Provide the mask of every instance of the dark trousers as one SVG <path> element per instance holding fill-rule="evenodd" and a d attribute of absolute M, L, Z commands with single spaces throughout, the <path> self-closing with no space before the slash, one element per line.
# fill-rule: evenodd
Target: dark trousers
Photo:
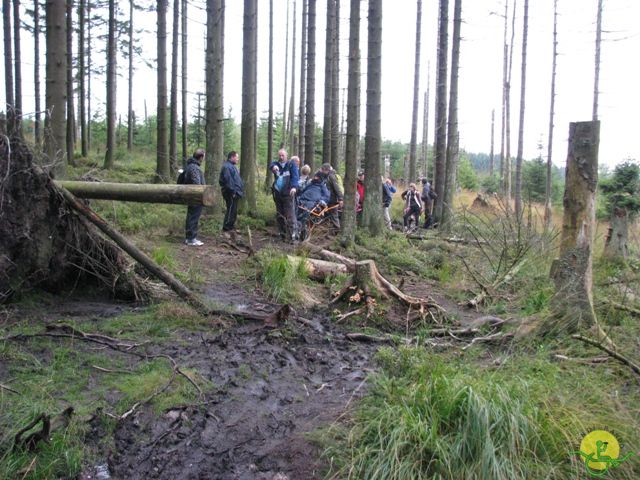
<path fill-rule="evenodd" d="M 198 225 L 200 216 L 202 212 L 203 206 L 199 205 L 200 206 L 188 206 L 186 220 L 185 232 L 185 236 L 187 240 L 192 240 L 196 238 L 198 233 Z"/>
<path fill-rule="evenodd" d="M 409 221 L 411 217 L 414 217 L 415 224 L 416 228 L 419 225 L 420 209 L 419 207 L 414 205 L 410 207 L 408 212 L 404 214 L 404 225 L 405 227 L 409 226 Z"/>
<path fill-rule="evenodd" d="M 239 199 L 240 197 L 230 192 L 224 192 L 223 196 L 226 206 L 226 211 L 223 223 L 223 231 L 230 231 L 235 228 L 235 224 L 237 217 L 237 210 Z"/>
<path fill-rule="evenodd" d="M 278 229 L 280 234 L 292 239 L 297 233 L 297 223 L 295 211 L 295 202 L 294 198 L 287 194 L 283 195 L 275 192 L 274 198 L 277 214 Z"/>
<path fill-rule="evenodd" d="M 426 203 L 425 204 L 425 219 L 424 228 L 426 229 L 430 228 L 433 224 L 433 218 L 431 212 L 431 205 Z"/>

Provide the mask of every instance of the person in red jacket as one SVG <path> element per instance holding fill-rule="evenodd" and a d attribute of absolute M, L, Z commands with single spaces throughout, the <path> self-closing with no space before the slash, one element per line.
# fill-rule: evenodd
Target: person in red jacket
<path fill-rule="evenodd" d="M 358 173 L 358 177 L 356 185 L 356 218 L 360 218 L 362 214 L 364 197 L 364 171 L 360 170 Z"/>

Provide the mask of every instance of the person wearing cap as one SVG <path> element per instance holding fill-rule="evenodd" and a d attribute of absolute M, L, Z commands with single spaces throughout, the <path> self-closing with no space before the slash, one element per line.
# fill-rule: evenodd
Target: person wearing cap
<path fill-rule="evenodd" d="M 331 206 L 338 205 L 338 208 L 331 209 L 329 212 L 329 216 L 333 224 L 336 228 L 340 228 L 340 223 L 338 214 L 338 210 L 342 210 L 344 195 L 343 188 L 336 172 L 329 163 L 323 163 L 319 172 L 320 176 L 324 181 L 329 192 L 330 198 L 327 205 Z"/>
<path fill-rule="evenodd" d="M 299 175 L 298 167 L 295 162 L 288 160 L 288 155 L 286 149 L 280 149 L 278 153 L 278 160 L 271 163 L 269 168 L 274 174 L 275 180 L 272 186 L 272 192 L 277 214 L 277 219 L 279 234 L 283 240 L 296 241 L 298 236 L 297 229 L 297 222 L 295 212 L 295 197 L 298 189 Z"/>

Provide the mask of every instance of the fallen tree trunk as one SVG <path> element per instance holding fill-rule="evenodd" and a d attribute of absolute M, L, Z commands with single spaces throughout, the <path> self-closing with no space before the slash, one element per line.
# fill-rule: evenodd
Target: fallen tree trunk
<path fill-rule="evenodd" d="M 288 260 L 293 264 L 297 264 L 303 261 L 309 277 L 314 280 L 324 280 L 326 277 L 339 274 L 345 274 L 349 272 L 346 265 L 315 259 L 293 256 L 289 255 Z"/>
<path fill-rule="evenodd" d="M 53 181 L 60 188 L 65 188 L 78 198 L 112 200 L 136 202 L 173 204 L 213 206 L 215 193 L 212 186 L 200 185 L 154 184 L 115 183 L 101 182 L 66 181 Z"/>

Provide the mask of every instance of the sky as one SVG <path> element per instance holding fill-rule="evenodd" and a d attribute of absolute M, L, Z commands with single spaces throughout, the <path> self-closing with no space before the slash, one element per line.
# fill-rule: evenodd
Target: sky
<path fill-rule="evenodd" d="M 640 48 L 640 3 L 636 0 L 604 0 L 599 107 L 599 118 L 601 122 L 600 163 L 610 167 L 629 158 L 640 159 L 640 137 L 637 133 L 636 117 L 640 109 L 640 96 L 637 92 L 640 78 L 640 63 L 635 59 Z M 504 0 L 462 0 L 463 17 L 459 80 L 459 126 L 461 147 L 471 152 L 489 152 L 491 143 L 491 112 L 495 109 L 495 151 L 499 152 L 502 82 Z M 555 124 L 552 161 L 561 166 L 566 160 L 569 122 L 591 120 L 594 83 L 595 27 L 597 0 L 558 0 L 558 57 L 557 62 Z M 410 140 L 413 90 L 416 16 L 416 0 L 383 0 L 382 105 L 382 134 L 385 139 L 406 142 Z M 551 80 L 553 1 L 530 1 L 524 131 L 524 158 L 547 157 Z M 239 122 L 241 106 L 243 1 L 227 0 L 225 43 L 225 109 L 230 109 Z M 138 117 L 142 117 L 145 103 L 149 112 L 156 112 L 155 72 L 155 13 L 136 13 L 135 24 L 147 30 L 139 36 L 144 58 L 152 67 L 137 59 L 134 81 L 134 107 Z M 436 49 L 438 1 L 423 0 L 419 123 L 418 132 L 422 132 L 423 94 L 430 85 L 428 143 L 433 143 Z M 206 24 L 205 0 L 190 0 L 187 15 L 189 20 L 188 89 L 189 112 L 196 113 L 197 92 L 204 92 L 204 59 Z M 274 0 L 274 109 L 280 113 L 283 105 L 287 4 L 292 18 L 294 0 Z M 516 155 L 520 94 L 523 0 L 517 0 L 511 88 L 511 153 Z M 268 104 L 268 0 L 258 0 L 259 18 L 258 65 L 258 110 L 265 118 Z M 326 0 L 317 0 L 316 122 L 321 125 L 323 112 L 325 21 Z M 22 31 L 24 112 L 33 111 L 33 59 L 27 57 L 32 51 L 33 38 Z M 342 0 L 340 42 L 341 90 L 347 87 L 349 1 Z M 362 114 L 361 135 L 364 135 L 367 43 L 366 26 L 368 1 L 362 2 L 361 56 Z M 120 57 L 117 101 L 119 113 L 126 119 L 126 61 Z M 105 99 L 103 80 L 94 78 L 93 102 L 95 111 Z M 301 0 L 296 0 L 298 23 L 297 30 L 296 65 L 299 69 Z M 128 2 L 120 0 L 120 7 L 126 17 Z M 299 97 L 299 75 L 296 75 L 296 104 Z M 508 6 L 510 27 L 513 3 Z M 450 0 L 450 19 L 453 15 L 453 0 Z M 0 101 L 5 102 L 3 88 Z M 4 79 L 3 63 L 0 73 Z"/>

